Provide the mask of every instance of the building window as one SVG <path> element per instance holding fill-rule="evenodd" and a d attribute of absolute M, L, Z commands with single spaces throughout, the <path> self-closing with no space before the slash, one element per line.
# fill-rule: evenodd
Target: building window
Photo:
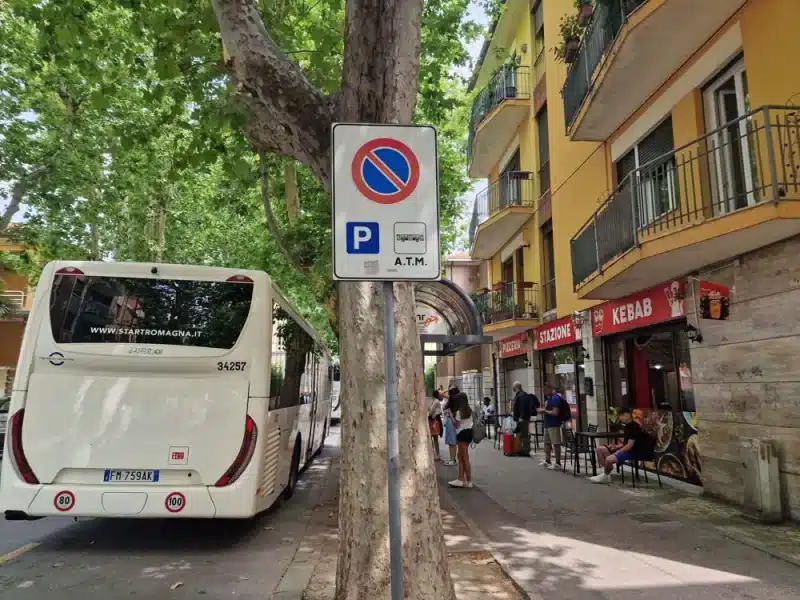
<path fill-rule="evenodd" d="M 552 220 L 550 220 L 541 228 L 542 236 L 542 252 L 545 280 L 544 290 L 545 298 L 545 304 L 544 308 L 545 312 L 555 310 L 557 306 L 556 295 L 556 276 L 554 256 L 554 246 Z"/>
<path fill-rule="evenodd" d="M 543 0 L 537 0 L 531 10 L 531 18 L 532 30 L 534 34 L 533 54 L 534 58 L 534 85 L 538 83 L 544 75 L 546 62 L 544 28 L 543 5 Z"/>
<path fill-rule="evenodd" d="M 636 206 L 637 223 L 640 228 L 646 227 L 678 206 L 678 194 L 675 158 L 673 154 L 674 142 L 671 117 L 670 116 L 615 163 L 620 195 L 627 193 Z M 630 176 L 630 181 L 625 180 Z"/>
<path fill-rule="evenodd" d="M 547 106 L 545 105 L 536 117 L 539 157 L 539 163 L 540 167 L 539 172 L 540 187 L 542 195 L 549 191 L 551 186 L 550 182 L 549 159 L 549 143 L 548 120 Z"/>

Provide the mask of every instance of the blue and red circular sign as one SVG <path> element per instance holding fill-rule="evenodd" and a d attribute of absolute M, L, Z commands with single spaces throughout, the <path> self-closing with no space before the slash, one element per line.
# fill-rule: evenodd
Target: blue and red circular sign
<path fill-rule="evenodd" d="M 403 201 L 414 192 L 419 181 L 420 174 L 419 161 L 411 149 L 403 143 L 393 138 L 377 138 L 363 145 L 355 154 L 352 164 L 352 177 L 355 185 L 359 192 L 368 199 L 379 204 L 393 204 Z"/>

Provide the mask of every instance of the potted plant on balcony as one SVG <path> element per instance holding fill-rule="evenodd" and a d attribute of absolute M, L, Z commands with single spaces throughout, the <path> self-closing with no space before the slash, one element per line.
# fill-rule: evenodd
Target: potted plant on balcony
<path fill-rule="evenodd" d="M 591 0 L 575 0 L 575 6 L 578 11 L 577 21 L 580 26 L 585 28 L 591 22 L 594 11 L 594 6 Z"/>
<path fill-rule="evenodd" d="M 561 42 L 553 49 L 556 59 L 568 64 L 575 62 L 580 48 L 580 41 L 583 29 L 579 23 L 576 15 L 568 15 L 561 18 L 560 25 Z"/>

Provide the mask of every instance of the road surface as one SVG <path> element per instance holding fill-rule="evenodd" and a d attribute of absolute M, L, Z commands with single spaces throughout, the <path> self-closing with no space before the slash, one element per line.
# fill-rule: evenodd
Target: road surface
<path fill-rule="evenodd" d="M 330 466 L 330 451 L 324 449 L 301 478 L 295 495 L 289 502 L 251 521 L 213 521 L 105 519 L 82 520 L 46 519 L 30 522 L 0 522 L 0 600 L 158 600 L 206 597 L 263 600 L 270 596 L 304 538 L 310 517 Z M 338 446 L 339 435 L 336 427 L 328 436 L 326 447 Z"/>

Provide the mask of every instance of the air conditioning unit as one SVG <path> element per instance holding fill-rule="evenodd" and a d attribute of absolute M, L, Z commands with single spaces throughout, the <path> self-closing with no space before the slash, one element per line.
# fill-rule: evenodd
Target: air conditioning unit
<path fill-rule="evenodd" d="M 778 449 L 773 439 L 742 438 L 744 497 L 744 516 L 765 523 L 780 523 L 784 521 L 782 502 Z"/>

